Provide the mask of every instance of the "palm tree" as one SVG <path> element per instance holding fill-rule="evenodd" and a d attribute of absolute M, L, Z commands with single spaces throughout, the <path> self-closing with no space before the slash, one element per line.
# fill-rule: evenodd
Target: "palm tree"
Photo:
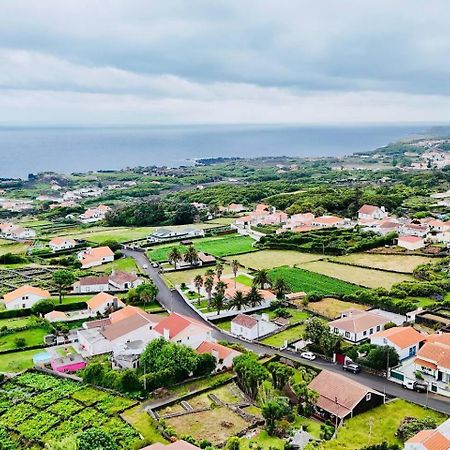
<path fill-rule="evenodd" d="M 235 308 L 239 311 L 245 306 L 247 305 L 247 300 L 242 291 L 236 291 L 234 295 L 229 304 L 230 308 L 231 309 Z"/>
<path fill-rule="evenodd" d="M 224 308 L 225 304 L 225 297 L 223 293 L 219 291 L 216 290 L 213 297 L 212 302 L 217 311 L 217 315 L 219 315 L 221 311 Z"/>
<path fill-rule="evenodd" d="M 253 283 L 254 286 L 260 285 L 261 289 L 264 289 L 266 285 L 271 285 L 271 281 L 267 270 L 265 269 L 260 269 L 254 274 Z"/>
<path fill-rule="evenodd" d="M 248 304 L 252 307 L 255 307 L 263 302 L 263 298 L 262 296 L 256 287 L 257 286 L 252 286 L 251 290 L 250 290 L 246 296 L 246 300 Z"/>
<path fill-rule="evenodd" d="M 208 309 L 210 308 L 211 296 L 214 285 L 214 280 L 212 275 L 208 275 L 205 280 L 204 282 L 204 286 L 207 294 L 208 300 Z"/>
<path fill-rule="evenodd" d="M 228 287 L 227 284 L 221 281 L 218 281 L 215 287 L 215 292 L 224 295 L 225 291 L 227 288 Z"/>
<path fill-rule="evenodd" d="M 273 285 L 276 294 L 278 299 L 282 299 L 283 298 L 285 294 L 289 293 L 291 290 L 289 285 L 284 278 L 281 277 L 276 279 Z"/>
<path fill-rule="evenodd" d="M 212 268 L 208 268 L 205 273 L 205 276 L 208 276 L 206 277 L 210 276 L 214 277 L 215 273 L 215 272 Z"/>
<path fill-rule="evenodd" d="M 191 265 L 197 264 L 199 259 L 198 254 L 198 253 L 195 248 L 191 245 L 187 250 L 184 256 L 184 260 L 190 264 Z"/>
<path fill-rule="evenodd" d="M 198 293 L 198 305 L 200 305 L 200 300 L 201 298 L 200 291 L 204 283 L 203 281 L 203 277 L 199 274 L 194 278 L 194 284 L 197 289 Z"/>
<path fill-rule="evenodd" d="M 236 290 L 236 280 L 237 274 L 239 270 L 240 264 L 239 266 L 239 262 L 237 259 L 233 259 L 231 263 L 231 267 L 234 275 L 235 288 Z"/>
<path fill-rule="evenodd" d="M 169 253 L 168 256 L 168 261 L 174 265 L 174 266 L 175 271 L 177 267 L 177 263 L 183 259 L 183 257 L 178 247 L 173 247 Z"/>
<path fill-rule="evenodd" d="M 223 264 L 219 263 L 218 262 L 215 269 L 215 273 L 216 275 L 218 280 L 220 281 L 221 277 L 223 273 L 224 268 Z"/>

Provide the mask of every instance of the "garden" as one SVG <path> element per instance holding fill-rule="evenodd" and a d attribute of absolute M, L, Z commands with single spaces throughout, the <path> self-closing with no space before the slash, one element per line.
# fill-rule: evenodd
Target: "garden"
<path fill-rule="evenodd" d="M 120 417 L 120 413 L 136 405 L 136 401 L 91 387 L 75 381 L 38 372 L 28 371 L 4 383 L 0 389 L 0 425 L 4 427 L 14 445 L 11 449 L 27 448 L 35 445 L 40 447 L 46 443 L 78 433 L 94 424 L 111 435 L 120 448 L 129 449 L 140 440 L 139 433 Z"/>
<path fill-rule="evenodd" d="M 319 315 L 331 320 L 338 318 L 343 311 L 350 309 L 355 309 L 366 310 L 369 308 L 367 306 L 356 303 L 339 300 L 334 298 L 327 297 L 315 302 L 308 302 L 307 309 L 316 313 Z"/>

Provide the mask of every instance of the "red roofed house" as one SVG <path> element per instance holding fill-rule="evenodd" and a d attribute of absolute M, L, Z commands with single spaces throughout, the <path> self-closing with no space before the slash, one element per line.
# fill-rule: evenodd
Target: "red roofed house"
<path fill-rule="evenodd" d="M 113 269 L 109 277 L 109 282 L 114 288 L 121 290 L 125 290 L 135 288 L 144 282 L 137 276 L 135 272 L 131 272 L 117 271 Z"/>
<path fill-rule="evenodd" d="M 364 204 L 358 211 L 358 219 L 363 220 L 381 220 L 387 217 L 389 215 L 388 214 L 385 209 L 384 206 L 380 207 L 372 205 L 370 205 Z"/>
<path fill-rule="evenodd" d="M 46 290 L 28 285 L 24 285 L 7 294 L 4 294 L 3 300 L 6 310 L 21 309 L 30 308 L 36 303 L 42 300 L 50 297 L 50 292 Z"/>
<path fill-rule="evenodd" d="M 450 449 L 450 418 L 433 430 L 422 430 L 420 431 L 405 442 L 404 447 L 405 450 L 446 450 Z"/>
<path fill-rule="evenodd" d="M 83 269 L 89 268 L 101 265 L 105 263 L 114 261 L 114 253 L 110 248 L 106 246 L 101 246 L 103 247 L 89 248 L 78 253 L 78 259 L 81 263 Z"/>
<path fill-rule="evenodd" d="M 314 414 L 324 419 L 330 419 L 334 421 L 336 417 L 341 420 L 369 410 L 384 403 L 385 399 L 384 395 L 343 375 L 325 370 L 322 370 L 311 382 L 308 387 L 319 394 L 318 400 L 314 406 Z"/>
<path fill-rule="evenodd" d="M 385 346 L 387 345 L 394 348 L 397 352 L 401 360 L 411 357 L 416 355 L 419 350 L 420 344 L 427 338 L 411 327 L 393 327 L 377 333 L 371 336 L 370 341 L 372 345 Z"/>
<path fill-rule="evenodd" d="M 245 207 L 241 204 L 230 203 L 225 209 L 226 211 L 231 212 L 238 213 L 236 212 L 241 212 L 245 210 Z"/>
<path fill-rule="evenodd" d="M 164 337 L 167 340 L 174 342 L 183 344 L 191 348 L 195 349 L 204 341 L 212 340 L 212 332 L 211 328 L 200 321 L 174 312 L 172 312 L 169 316 L 165 318 L 155 326 L 154 330 Z"/>
<path fill-rule="evenodd" d="M 433 376 L 435 379 L 444 383 L 450 383 L 450 332 L 428 336 L 425 343 L 419 351 L 414 361 L 415 366 L 417 370 L 427 375 Z"/>
<path fill-rule="evenodd" d="M 336 334 L 340 335 L 343 339 L 353 343 L 359 342 L 384 329 L 384 325 L 390 321 L 391 319 L 369 311 L 354 310 L 343 311 L 339 319 L 329 322 L 330 329 Z"/>
<path fill-rule="evenodd" d="M 219 370 L 232 367 L 233 359 L 241 354 L 241 352 L 214 342 L 204 341 L 196 348 L 196 352 L 200 354 L 207 353 L 212 354 L 215 358 L 217 362 L 216 370 Z"/>
<path fill-rule="evenodd" d="M 269 320 L 268 314 L 263 314 L 259 315 L 255 314 L 251 315 L 244 314 L 240 314 L 233 318 L 231 322 L 231 334 L 242 337 L 249 340 L 255 340 L 278 329 L 277 325 Z"/>
<path fill-rule="evenodd" d="M 105 205 L 99 205 L 99 206 L 87 209 L 84 213 L 79 216 L 82 223 L 92 223 L 100 221 L 105 219 L 106 213 L 110 211 L 112 209 L 111 208 Z"/>
<path fill-rule="evenodd" d="M 176 441 L 166 445 L 161 443 L 155 443 L 151 445 L 147 446 L 140 450 L 197 450 L 201 448 L 182 440 L 177 440 L 179 441 Z"/>
<path fill-rule="evenodd" d="M 120 299 L 105 292 L 101 292 L 96 295 L 86 302 L 89 311 L 93 314 L 101 314 L 101 315 L 117 310 L 117 309 L 125 307 L 125 305 Z"/>
<path fill-rule="evenodd" d="M 317 217 L 312 220 L 312 224 L 313 226 L 323 228 L 336 227 L 344 225 L 344 219 L 336 216 L 332 216 L 326 215 L 328 216 L 321 216 Z"/>
<path fill-rule="evenodd" d="M 83 277 L 73 284 L 73 293 L 91 293 L 109 291 L 110 289 L 109 281 L 109 277 L 107 276 L 93 277 L 95 276 L 86 276 L 88 277 Z"/>
<path fill-rule="evenodd" d="M 419 249 L 425 247 L 424 239 L 420 237 L 416 236 L 409 235 L 405 236 L 399 236 L 397 240 L 397 245 L 411 251 Z"/>
<path fill-rule="evenodd" d="M 56 237 L 49 241 L 49 247 L 51 248 L 52 252 L 73 248 L 76 246 L 76 242 L 74 239 L 61 237 Z"/>

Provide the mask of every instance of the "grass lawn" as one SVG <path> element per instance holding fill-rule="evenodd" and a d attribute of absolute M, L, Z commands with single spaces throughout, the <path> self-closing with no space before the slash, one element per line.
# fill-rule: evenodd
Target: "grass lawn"
<path fill-rule="evenodd" d="M 164 273 L 163 276 L 167 284 L 174 286 L 180 285 L 183 282 L 187 284 L 191 283 L 195 277 L 195 276 L 199 274 L 203 276 L 208 269 L 214 269 L 214 267 L 210 267 L 208 268 L 203 268 L 187 270 L 170 272 Z M 223 275 L 230 275 L 232 272 L 230 266 L 224 264 L 224 270 Z"/>
<path fill-rule="evenodd" d="M 251 287 L 253 282 L 253 279 L 247 275 L 241 274 L 236 277 L 236 282 L 239 283 L 243 284 L 243 285 Z"/>
<path fill-rule="evenodd" d="M 159 434 L 157 430 L 155 421 L 151 418 L 149 414 L 143 410 L 142 406 L 138 405 L 125 411 L 125 412 L 120 415 L 125 420 L 131 425 L 147 440 L 152 443 L 156 442 L 167 443 L 167 441 Z"/>
<path fill-rule="evenodd" d="M 308 253 L 304 253 L 290 250 L 261 250 L 261 251 L 243 254 L 232 258 L 227 258 L 227 260 L 237 259 L 242 266 L 259 270 L 260 269 L 270 269 L 282 265 L 286 265 L 290 266 L 301 265 L 307 262 L 315 261 L 321 259 L 323 255 L 317 255 Z"/>
<path fill-rule="evenodd" d="M 428 263 L 434 261 L 434 259 L 423 256 L 405 255 L 394 255 L 365 253 L 356 253 L 348 255 L 332 258 L 335 260 L 357 265 L 383 269 L 393 271 L 407 272 L 412 273 L 415 268 L 419 265 Z"/>
<path fill-rule="evenodd" d="M 25 243 L 12 243 L 12 241 L 2 240 L 1 239 L 0 246 L 0 255 L 3 255 L 8 253 L 19 254 L 24 254 L 27 250 L 29 248 L 29 244 Z"/>
<path fill-rule="evenodd" d="M 25 317 L 22 317 L 3 319 L 0 320 L 0 328 L 4 327 L 5 326 L 9 329 L 11 329 L 23 327 L 29 325 L 33 319 L 29 316 Z"/>
<path fill-rule="evenodd" d="M 316 262 L 307 263 L 303 266 L 305 269 L 352 283 L 372 288 L 383 287 L 389 290 L 393 284 L 407 280 L 412 280 L 412 276 L 391 272 L 386 272 L 364 268 L 333 263 L 325 261 L 314 261 Z"/>
<path fill-rule="evenodd" d="M 334 319 L 340 316 L 340 313 L 345 310 L 352 308 L 353 309 L 367 310 L 370 307 L 355 303 L 342 301 L 334 298 L 325 298 L 317 302 L 309 302 L 307 308 L 310 310 L 330 319 Z"/>
<path fill-rule="evenodd" d="M 15 333 L 5 335 L 0 337 L 0 351 L 2 351 L 16 348 L 15 339 L 20 338 L 24 338 L 26 342 L 24 346 L 32 346 L 36 345 L 43 344 L 43 339 L 45 335 L 49 334 L 48 331 L 42 328 L 34 328 L 28 330 L 15 332 Z"/>
<path fill-rule="evenodd" d="M 211 254 L 217 257 L 221 257 L 241 253 L 250 252 L 254 249 L 252 245 L 254 241 L 250 237 L 233 234 L 233 235 L 220 236 L 193 240 L 193 244 L 197 251 L 200 251 Z M 168 259 L 168 255 L 173 247 L 179 247 L 182 253 L 188 248 L 176 242 L 175 243 L 156 246 L 149 250 L 148 255 L 151 260 L 159 262 L 164 261 Z"/>
<path fill-rule="evenodd" d="M 293 308 L 283 308 L 286 309 L 291 315 L 291 317 L 289 317 L 289 322 L 290 324 L 294 324 L 305 320 L 311 316 L 308 312 Z M 275 313 L 272 311 L 268 311 L 269 317 L 271 319 L 275 318 Z M 265 312 L 267 311 L 262 311 Z"/>
<path fill-rule="evenodd" d="M 302 338 L 305 327 L 305 325 L 301 324 L 290 328 L 273 335 L 262 340 L 263 343 L 269 345 L 276 347 L 281 347 L 287 339 L 289 341 L 298 340 Z"/>
<path fill-rule="evenodd" d="M 270 270 L 269 274 L 274 279 L 281 277 L 285 279 L 293 292 L 303 291 L 307 293 L 317 291 L 326 294 L 334 294 L 338 293 L 347 294 L 353 293 L 361 288 L 352 284 L 307 270 L 306 270 L 284 266 Z"/>
<path fill-rule="evenodd" d="M 33 367 L 33 356 L 45 350 L 42 349 L 37 349 L 33 350 L 22 351 L 18 350 L 17 352 L 0 355 L 0 372 L 19 372 L 29 368 Z"/>
<path fill-rule="evenodd" d="M 445 420 L 445 416 L 442 414 L 405 401 L 401 399 L 397 399 L 393 401 L 347 420 L 338 432 L 336 440 L 323 442 L 323 449 L 327 450 L 336 449 L 359 449 L 369 445 L 380 444 L 384 441 L 390 444 L 403 444 L 395 437 L 395 433 L 403 418 L 407 416 L 422 418 L 429 416 L 435 419 L 440 423 Z M 372 430 L 370 433 L 370 426 L 372 426 Z"/>
<path fill-rule="evenodd" d="M 63 304 L 67 304 L 81 302 L 85 302 L 92 298 L 92 297 L 97 294 L 93 293 L 90 295 L 67 295 L 63 297 L 62 302 Z M 55 297 L 51 297 L 51 299 L 55 304 L 59 304 L 59 297 L 57 296 L 53 296 Z"/>
<path fill-rule="evenodd" d="M 100 266 L 94 267 L 91 270 L 98 272 L 110 273 L 113 269 L 127 272 L 138 271 L 138 269 L 134 259 L 130 257 L 124 257 L 126 258 L 121 258 L 109 263 L 104 264 Z"/>

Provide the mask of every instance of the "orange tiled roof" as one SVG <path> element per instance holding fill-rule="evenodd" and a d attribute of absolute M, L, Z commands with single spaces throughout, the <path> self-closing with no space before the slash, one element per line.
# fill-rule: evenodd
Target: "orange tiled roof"
<path fill-rule="evenodd" d="M 4 301 L 7 303 L 20 297 L 26 296 L 27 295 L 32 294 L 46 298 L 50 297 L 49 291 L 41 289 L 42 288 L 35 287 L 28 285 L 24 285 L 7 294 L 4 294 Z"/>
<path fill-rule="evenodd" d="M 86 302 L 89 308 L 92 309 L 96 309 L 100 307 L 107 302 L 112 302 L 115 297 L 105 292 L 101 292 L 96 295 Z"/>
<path fill-rule="evenodd" d="M 425 336 L 422 335 L 413 328 L 411 327 L 392 327 L 392 328 L 379 332 L 373 335 L 373 338 L 376 337 L 386 338 L 387 339 L 400 348 L 404 349 L 417 344 L 425 340 Z"/>
<path fill-rule="evenodd" d="M 422 446 L 428 450 L 448 450 L 450 447 L 450 440 L 446 438 L 443 434 L 436 430 L 422 430 L 412 437 L 406 441 L 406 443 L 413 444 L 422 444 Z"/>
<path fill-rule="evenodd" d="M 211 353 L 215 350 L 218 354 L 218 358 L 223 360 L 229 356 L 235 353 L 237 355 L 241 353 L 233 349 L 214 342 L 204 341 L 197 347 L 196 352 L 200 354 L 207 353 Z"/>

